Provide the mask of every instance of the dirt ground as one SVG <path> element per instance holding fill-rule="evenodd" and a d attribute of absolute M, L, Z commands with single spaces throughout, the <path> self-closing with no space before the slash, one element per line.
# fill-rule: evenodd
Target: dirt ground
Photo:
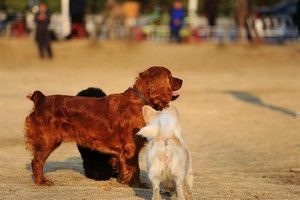
<path fill-rule="evenodd" d="M 47 177 L 56 184 L 52 187 L 38 187 L 33 185 L 30 166 L 31 154 L 25 150 L 23 124 L 25 118 L 32 108 L 32 103 L 24 97 L 38 88 L 46 94 L 61 94 L 74 95 L 79 91 L 90 86 L 100 87 L 108 94 L 122 92 L 133 84 L 137 73 L 155 65 L 166 66 L 172 71 L 173 75 L 184 80 L 184 85 L 180 91 L 181 97 L 172 105 L 176 105 L 181 115 L 181 126 L 183 130 L 183 136 L 192 154 L 194 175 L 194 188 L 193 192 L 195 199 L 229 199 L 266 199 L 287 200 L 300 199 L 300 117 L 295 117 L 295 113 L 300 113 L 300 44 L 292 44 L 281 46 L 220 45 L 204 43 L 200 44 L 180 45 L 161 43 L 99 42 L 82 41 L 60 42 L 54 44 L 55 60 L 38 60 L 35 43 L 28 39 L 0 39 L 0 180 L 0 199 L 10 200 L 55 199 L 148 199 L 152 196 L 151 190 L 129 188 L 118 183 L 113 179 L 103 182 L 88 179 L 83 175 L 82 161 L 74 143 L 64 144 L 49 157 L 44 169 Z M 143 151 L 140 161 L 143 180 L 148 181 L 145 169 L 145 156 Z"/>

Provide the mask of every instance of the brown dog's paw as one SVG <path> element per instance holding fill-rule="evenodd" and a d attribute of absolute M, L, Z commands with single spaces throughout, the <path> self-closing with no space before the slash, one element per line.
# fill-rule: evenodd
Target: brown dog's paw
<path fill-rule="evenodd" d="M 47 179 L 44 179 L 36 183 L 36 185 L 41 186 L 52 186 L 55 184 L 53 182 Z"/>

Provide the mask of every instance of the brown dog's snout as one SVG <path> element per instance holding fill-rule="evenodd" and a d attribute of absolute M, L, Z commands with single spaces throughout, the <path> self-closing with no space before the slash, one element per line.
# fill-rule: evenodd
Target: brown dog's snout
<path fill-rule="evenodd" d="M 173 81 L 172 90 L 175 91 L 179 90 L 181 87 L 183 82 L 184 81 L 178 78 L 173 78 Z"/>

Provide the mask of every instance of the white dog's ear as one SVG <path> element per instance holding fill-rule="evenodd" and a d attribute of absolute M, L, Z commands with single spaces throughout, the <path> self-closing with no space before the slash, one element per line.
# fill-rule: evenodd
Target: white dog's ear
<path fill-rule="evenodd" d="M 158 111 L 154 110 L 151 106 L 145 105 L 144 107 L 143 105 L 142 112 L 144 120 L 147 124 L 151 122 L 152 120 L 158 116 Z"/>
<path fill-rule="evenodd" d="M 172 114 L 178 118 L 179 118 L 179 113 L 176 107 L 172 105 L 167 109 L 172 113 Z"/>
<path fill-rule="evenodd" d="M 141 129 L 140 130 L 137 134 L 138 135 L 140 135 L 147 138 L 154 138 L 158 135 L 159 129 L 159 124 L 157 123 L 151 123 L 151 124 L 146 126 Z"/>

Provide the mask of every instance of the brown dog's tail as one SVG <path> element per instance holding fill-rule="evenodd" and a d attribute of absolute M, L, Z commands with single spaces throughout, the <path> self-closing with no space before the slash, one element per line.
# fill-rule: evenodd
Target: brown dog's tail
<path fill-rule="evenodd" d="M 42 92 L 37 90 L 36 92 L 35 90 L 33 94 L 31 94 L 27 95 L 27 98 L 34 102 L 34 106 L 37 107 L 42 102 L 45 97 L 45 96 Z"/>

